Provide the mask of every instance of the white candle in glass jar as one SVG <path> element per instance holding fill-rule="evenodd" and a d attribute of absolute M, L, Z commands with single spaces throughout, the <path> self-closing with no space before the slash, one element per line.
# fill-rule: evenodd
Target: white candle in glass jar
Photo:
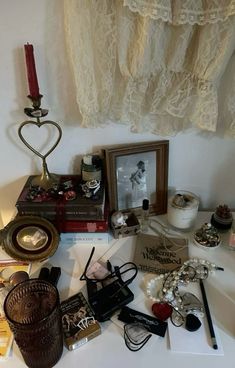
<path fill-rule="evenodd" d="M 169 198 L 168 205 L 168 209 L 167 216 L 169 224 L 178 229 L 187 230 L 192 227 L 197 216 L 198 211 L 199 201 L 198 197 L 194 194 L 190 192 L 184 191 L 177 191 Z"/>

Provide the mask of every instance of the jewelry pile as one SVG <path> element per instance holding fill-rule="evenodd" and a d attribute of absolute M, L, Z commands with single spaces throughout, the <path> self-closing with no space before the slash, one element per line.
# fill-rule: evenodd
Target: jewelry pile
<path fill-rule="evenodd" d="M 192 314 L 198 317 L 203 317 L 204 311 L 202 304 L 195 295 L 188 293 L 181 294 L 178 287 L 182 286 L 186 286 L 191 282 L 197 282 L 206 279 L 208 275 L 216 270 L 223 270 L 223 268 L 219 267 L 212 263 L 203 259 L 198 259 L 195 258 L 185 261 L 181 267 L 176 270 L 159 275 L 151 279 L 147 283 L 147 287 L 146 292 L 148 297 L 155 303 L 152 308 L 153 312 L 158 309 L 159 306 L 172 307 L 171 319 L 174 325 L 181 326 L 185 320 L 187 316 Z"/>
<path fill-rule="evenodd" d="M 195 244 L 206 249 L 213 249 L 217 248 L 220 244 L 221 243 L 221 239 L 216 228 L 209 223 L 204 223 L 201 228 L 197 230 L 196 231 L 194 235 L 194 240 Z"/>

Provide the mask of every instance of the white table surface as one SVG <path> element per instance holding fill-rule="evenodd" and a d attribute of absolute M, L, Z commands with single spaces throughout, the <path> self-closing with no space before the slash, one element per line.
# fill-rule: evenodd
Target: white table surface
<path fill-rule="evenodd" d="M 189 238 L 189 253 L 190 257 L 204 258 L 215 263 L 224 268 L 224 272 L 217 272 L 207 280 L 207 296 L 213 318 L 217 325 L 224 352 L 224 356 L 208 355 L 198 355 L 187 353 L 175 353 L 170 350 L 168 332 L 164 338 L 153 335 L 144 348 L 137 352 L 131 352 L 126 348 L 123 337 L 123 330 L 110 320 L 101 324 L 102 334 L 74 351 L 69 351 L 64 347 L 63 354 L 56 367 L 60 368 L 65 367 L 73 368 L 81 367 L 88 368 L 95 367 L 110 368 L 131 367 L 135 368 L 152 367 L 168 367 L 181 368 L 188 367 L 193 368 L 204 367 L 222 368 L 220 367 L 233 368 L 235 363 L 235 253 L 222 245 L 218 248 L 213 250 L 200 249 L 192 243 L 192 233 L 185 233 Z M 92 246 L 86 245 L 72 246 L 63 242 L 59 246 L 55 255 L 45 262 L 33 264 L 31 273 L 31 277 L 37 277 L 42 265 L 60 266 L 62 271 L 61 277 L 58 284 L 61 300 L 76 293 L 80 290 L 85 291 L 85 283 L 79 280 L 85 264 L 89 257 Z M 115 254 L 122 254 L 124 258 L 132 260 L 136 237 L 126 237 L 119 240 L 111 239 L 108 244 L 96 247 L 94 260 L 102 256 L 103 259 L 115 258 Z M 16 344 L 13 342 L 13 351 L 8 359 L 0 363 L 0 367 L 15 368 L 22 368 L 26 366 Z M 195 228 L 199 228 L 204 222 L 210 222 L 210 213 L 200 211 Z M 140 290 L 140 285 L 143 274 L 139 272 L 138 276 L 130 286 L 134 294 Z M 167 221 L 165 216 L 156 217 L 163 222 Z M 6 255 L 1 249 L 0 258 L 5 259 Z"/>

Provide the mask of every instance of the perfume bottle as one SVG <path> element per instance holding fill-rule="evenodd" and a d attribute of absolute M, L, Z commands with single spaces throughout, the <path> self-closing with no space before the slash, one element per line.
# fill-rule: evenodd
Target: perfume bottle
<path fill-rule="evenodd" d="M 141 223 L 141 230 L 142 232 L 146 232 L 148 231 L 149 223 L 149 201 L 148 199 L 144 199 L 142 205 Z"/>

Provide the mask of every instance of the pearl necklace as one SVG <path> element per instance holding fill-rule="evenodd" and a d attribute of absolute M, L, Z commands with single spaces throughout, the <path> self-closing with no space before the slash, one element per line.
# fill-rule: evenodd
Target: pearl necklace
<path fill-rule="evenodd" d="M 208 277 L 209 272 L 213 272 L 216 270 L 224 270 L 212 263 L 203 259 L 192 258 L 184 262 L 182 266 L 177 270 L 156 276 L 148 281 L 146 291 L 147 295 L 153 302 L 158 303 L 167 303 L 171 305 L 176 311 L 182 311 L 184 308 L 183 301 L 179 291 L 179 285 L 185 286 L 190 282 L 196 282 L 200 280 Z"/>

